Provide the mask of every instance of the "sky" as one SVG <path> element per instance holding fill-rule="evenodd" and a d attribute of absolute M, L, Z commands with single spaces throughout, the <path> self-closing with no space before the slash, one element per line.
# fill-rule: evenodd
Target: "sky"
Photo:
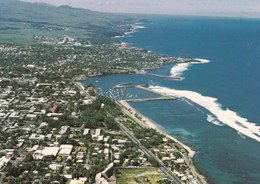
<path fill-rule="evenodd" d="M 34 2 L 42 2 L 50 4 L 57 6 L 62 5 L 68 5 L 74 7 L 78 7 L 92 10 L 97 11 L 106 12 L 125 13 L 160 14 L 188 15 L 224 16 L 241 17 L 260 17 L 260 0 L 23 0 L 21 1 Z"/>

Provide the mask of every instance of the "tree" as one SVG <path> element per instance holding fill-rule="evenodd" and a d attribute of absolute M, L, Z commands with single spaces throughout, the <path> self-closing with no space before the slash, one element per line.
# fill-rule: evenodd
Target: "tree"
<path fill-rule="evenodd" d="M 96 94 L 95 95 L 95 91 L 92 87 L 88 92 L 90 96 L 95 96 Z"/>
<path fill-rule="evenodd" d="M 105 117 L 105 121 L 104 119 L 105 125 L 106 125 L 108 129 L 115 130 L 119 130 L 119 127 L 117 123 L 116 123 L 114 118 L 110 117 Z"/>
<path fill-rule="evenodd" d="M 11 165 L 7 165 L 6 169 L 5 167 L 5 171 L 7 174 L 7 176 L 11 176 L 16 177 L 20 176 L 21 174 L 24 170 L 22 167 L 18 167 Z"/>
<path fill-rule="evenodd" d="M 149 157 L 148 160 L 151 164 L 153 167 L 159 167 L 160 166 L 157 160 L 153 157 Z"/>
<path fill-rule="evenodd" d="M 24 161 L 25 162 L 32 162 L 33 161 L 33 157 L 31 153 L 28 153 L 25 158 Z"/>
<path fill-rule="evenodd" d="M 157 181 L 157 184 L 172 184 L 172 182 L 168 179 L 164 179 Z"/>
<path fill-rule="evenodd" d="M 60 163 L 61 161 L 62 163 L 62 157 L 61 156 L 57 156 L 56 159 L 56 161 Z"/>

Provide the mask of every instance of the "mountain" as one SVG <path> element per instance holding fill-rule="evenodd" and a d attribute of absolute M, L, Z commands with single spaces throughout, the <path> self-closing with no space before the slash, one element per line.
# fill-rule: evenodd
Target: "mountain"
<path fill-rule="evenodd" d="M 102 13 L 80 8 L 73 8 L 65 5 L 58 7 L 42 3 L 31 3 L 12 0 L 0 0 L 0 41 L 13 41 L 19 43 L 31 43 L 34 36 L 51 36 L 55 37 L 64 36 L 69 36 L 81 39 L 86 39 L 92 42 L 104 42 L 109 41 L 108 35 L 109 36 L 122 34 L 128 27 L 120 25 L 125 25 L 132 20 L 121 15 L 118 15 L 106 13 Z"/>

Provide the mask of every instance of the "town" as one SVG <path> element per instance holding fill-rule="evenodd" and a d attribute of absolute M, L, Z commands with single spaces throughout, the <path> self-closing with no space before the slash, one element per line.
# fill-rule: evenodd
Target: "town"
<path fill-rule="evenodd" d="M 111 73 L 124 73 L 139 72 L 146 68 L 158 67 L 162 64 L 179 61 L 175 58 L 151 54 L 144 50 L 117 43 L 105 45 L 78 44 L 73 38 L 64 37 L 57 39 L 55 43 L 45 40 L 34 46 L 17 46 L 13 44 L 1 44 L 1 58 L 0 118 L 1 122 L 0 149 L 0 182 L 5 183 L 42 183 L 125 183 L 125 175 L 136 172 L 140 174 L 132 178 L 135 182 L 170 183 L 175 179 L 178 183 L 199 183 L 198 179 L 194 176 L 189 168 L 190 160 L 187 155 L 187 151 L 178 144 L 155 130 L 140 125 L 135 118 L 124 111 L 110 98 L 96 95 L 94 85 L 83 86 L 78 80 L 86 77 Z"/>
<path fill-rule="evenodd" d="M 74 9 L 64 6 L 58 8 L 42 4 L 27 4 L 20 2 L 16 2 L 18 6 L 23 6 L 27 11 L 23 11 L 19 8 L 10 14 L 3 14 L 3 22 L 0 33 L 0 160 L 0 183 L 10 184 L 31 183 L 62 183 L 80 184 L 91 183 L 101 184 L 113 183 L 201 183 L 192 166 L 192 162 L 186 150 L 178 143 L 156 130 L 145 126 L 141 116 L 132 113 L 113 99 L 97 94 L 94 84 L 83 85 L 80 81 L 93 76 L 123 73 L 135 73 L 146 74 L 146 69 L 157 68 L 164 64 L 179 62 L 188 62 L 189 59 L 178 58 L 170 56 L 151 53 L 147 49 L 139 48 L 118 41 L 113 38 L 134 32 L 138 28 L 138 24 L 128 18 L 115 15 L 98 13 L 80 9 Z M 0 8 L 12 7 L 15 5 L 5 0 Z M 33 20 L 27 21 L 32 6 L 35 11 L 40 12 L 31 16 Z M 56 20 L 49 14 L 50 10 L 60 13 L 55 14 Z M 42 23 L 43 15 L 47 21 Z M 72 13 L 74 21 L 70 21 Z M 23 34 L 19 31 L 23 29 Z"/>

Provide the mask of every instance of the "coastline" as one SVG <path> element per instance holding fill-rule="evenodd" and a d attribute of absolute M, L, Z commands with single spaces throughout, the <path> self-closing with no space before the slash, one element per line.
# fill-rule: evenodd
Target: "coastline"
<path fill-rule="evenodd" d="M 216 165 L 212 166 L 212 168 L 206 165 L 202 167 L 204 169 L 203 170 L 207 171 L 207 175 L 206 175 L 212 182 L 212 178 L 216 180 L 214 181 L 222 181 L 219 183 L 224 182 L 228 180 L 226 179 L 229 178 L 231 182 L 234 177 L 234 181 L 237 181 L 237 176 L 235 177 L 228 173 L 224 173 L 228 175 L 227 176 L 227 178 L 225 178 L 219 177 L 219 175 L 215 174 L 215 171 L 218 172 L 222 173 L 222 170 Z M 221 147 L 220 145 L 220 149 L 217 150 L 215 144 L 211 142 L 213 141 L 208 141 L 207 138 L 197 143 L 203 146 L 201 147 L 204 148 L 204 142 L 208 142 L 211 143 L 211 144 L 207 145 L 206 143 L 206 146 L 212 147 L 214 152 L 215 153 L 221 153 L 221 156 L 217 155 L 220 158 L 222 158 L 222 153 L 226 153 L 222 151 Z M 234 137 L 238 139 L 234 141 L 238 141 L 241 142 L 241 147 L 242 145 L 246 148 L 244 149 L 251 150 L 247 148 L 251 148 L 251 145 L 249 144 L 247 143 L 251 143 L 251 140 L 247 140 L 247 138 L 243 136 L 242 139 L 244 140 L 240 140 L 240 137 L 237 138 L 236 135 L 230 137 Z M 204 162 L 205 164 L 205 160 L 204 158 L 206 158 L 210 160 L 213 160 L 217 158 L 215 154 L 213 158 L 212 155 L 208 154 L 206 154 L 201 157 L 203 157 L 203 160 L 199 160 L 197 163 L 197 159 L 196 159 L 196 163 L 200 164 L 200 162 Z M 234 148 L 230 148 L 229 150 L 228 148 L 228 153 L 233 153 L 232 151 L 236 152 L 235 151 L 238 149 Z M 254 168 L 253 166 L 251 167 L 252 164 L 244 164 L 243 165 L 247 165 L 250 168 Z M 235 164 L 236 162 L 237 161 L 233 161 L 227 160 L 231 162 L 229 163 Z M 199 154 L 194 158 L 200 158 L 201 154 Z M 249 159 L 248 158 L 248 162 L 250 160 L 250 163 L 253 163 L 255 162 Z M 224 133 L 219 134 L 224 136 L 223 137 L 223 139 L 226 134 Z M 240 169 L 239 168 L 241 164 L 237 164 L 238 168 L 236 169 Z M 227 143 L 231 143 L 233 141 L 229 141 L 229 139 L 228 139 Z M 219 127 L 212 127 L 215 129 L 219 129 Z M 241 181 L 243 181 L 245 179 L 241 177 Z M 138 47 L 138 45 L 133 45 L 136 47 Z M 210 133 L 215 131 L 211 130 Z M 241 136 L 239 132 L 238 134 L 240 136 Z M 211 57 L 212 61 L 214 60 Z M 250 145 L 250 146 L 247 147 L 247 145 Z M 254 145 L 255 143 L 251 144 Z M 216 125 L 219 126 L 219 124 Z M 223 126 L 223 124 L 220 125 Z M 251 155 L 251 154 L 252 153 L 248 154 Z M 241 159 L 241 160 L 245 161 L 242 159 Z M 212 123 L 214 122 L 209 122 Z M 217 151 L 220 150 L 219 152 Z M 247 178 L 250 179 L 252 178 Z"/>
<path fill-rule="evenodd" d="M 179 144 L 188 152 L 188 157 L 189 155 L 192 159 L 193 158 L 196 152 L 189 147 L 172 136 L 163 131 L 157 123 L 147 117 L 143 115 L 138 111 L 130 105 L 129 104 L 129 103 L 124 100 L 120 100 L 118 101 L 122 106 L 123 108 L 127 109 L 131 109 L 131 112 L 130 112 L 132 115 L 136 113 L 140 115 L 141 115 L 142 119 L 146 121 L 143 124 L 150 128 L 156 129 L 156 130 L 164 135 L 168 138 Z"/>
<path fill-rule="evenodd" d="M 155 129 L 156 130 L 165 136 L 165 138 L 169 139 L 177 143 L 187 151 L 188 160 L 189 164 L 189 167 L 192 173 L 202 184 L 206 184 L 207 182 L 205 176 L 201 175 L 193 163 L 192 159 L 196 153 L 194 150 L 193 150 L 188 146 L 178 140 L 174 137 L 170 135 L 163 131 L 163 129 L 155 122 L 142 114 L 130 105 L 127 101 L 123 100 L 118 100 L 117 102 L 121 107 L 121 108 L 124 112 L 125 113 L 130 116 L 134 119 L 140 124 L 141 124 L 149 128 Z M 143 121 L 140 120 L 133 115 L 136 114 L 136 113 L 141 116 Z"/>
<path fill-rule="evenodd" d="M 186 150 L 187 153 L 185 153 L 187 157 L 188 158 L 186 158 L 189 164 L 189 168 L 194 177 L 198 179 L 199 182 L 203 184 L 207 184 L 207 180 L 206 180 L 205 176 L 201 175 L 193 163 L 192 159 L 196 153 L 196 152 L 186 145 L 172 136 L 163 131 L 163 127 L 161 127 L 155 122 L 142 114 L 130 105 L 127 101 L 123 100 L 119 100 L 115 102 L 120 106 L 122 111 L 132 117 L 137 122 L 145 127 L 151 128 L 156 130 L 160 133 L 165 136 L 166 139 L 171 140 L 175 142 L 179 145 Z M 138 32 L 139 28 L 140 29 L 146 28 L 144 26 L 140 26 L 138 25 L 143 23 L 134 23 L 131 28 L 130 31 L 126 32 L 122 35 L 113 37 L 114 38 L 131 37 L 133 33 Z M 189 62 L 193 59 L 181 58 L 177 58 L 177 60 L 171 63 L 186 63 L 185 59 L 189 61 Z M 141 86 L 137 86 L 137 88 L 139 88 L 155 93 L 155 92 L 151 90 Z M 136 114 L 136 113 L 141 116 L 141 117 L 143 121 L 140 120 L 133 115 Z M 128 43 L 125 43 L 120 41 L 121 44 L 125 44 L 128 45 Z M 142 68 L 143 72 L 146 68 Z M 133 46 L 137 49 L 138 47 Z M 152 69 L 156 68 L 156 67 L 152 68 Z"/>

